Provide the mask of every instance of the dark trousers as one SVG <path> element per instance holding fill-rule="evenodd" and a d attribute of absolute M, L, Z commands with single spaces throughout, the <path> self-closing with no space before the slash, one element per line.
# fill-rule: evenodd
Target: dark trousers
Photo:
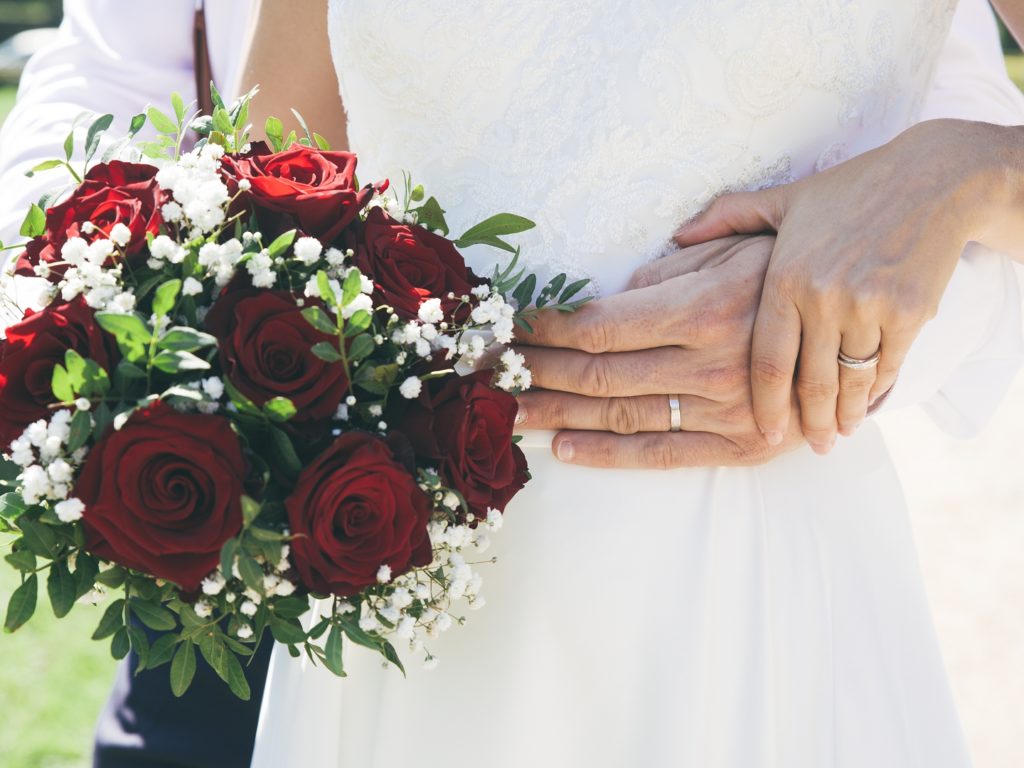
<path fill-rule="evenodd" d="M 112 694 L 98 722 L 94 754 L 94 768 L 249 768 L 261 703 L 273 643 L 269 633 L 245 671 L 253 694 L 248 702 L 239 701 L 199 655 L 193 686 L 181 699 L 171 693 L 167 666 L 133 675 L 137 660 L 133 653 L 119 665 Z"/>

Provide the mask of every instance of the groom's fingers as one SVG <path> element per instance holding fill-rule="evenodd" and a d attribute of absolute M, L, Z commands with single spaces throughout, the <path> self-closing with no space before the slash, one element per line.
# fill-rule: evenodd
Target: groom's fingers
<path fill-rule="evenodd" d="M 671 426 L 671 410 L 668 395 L 652 395 L 632 397 L 596 398 L 558 392 L 531 390 L 518 396 L 520 429 L 568 430 L 593 430 L 624 434 L 634 434 L 640 432 L 668 433 Z M 707 398 L 678 395 L 682 431 L 707 431 L 720 432 L 727 429 L 734 432 L 750 428 L 753 424 L 735 423 L 735 408 L 725 408 Z"/>
<path fill-rule="evenodd" d="M 745 369 L 725 369 L 700 364 L 700 353 L 676 347 L 664 347 L 636 352 L 620 352 L 601 354 L 591 354 L 574 350 L 533 347 L 519 347 L 531 372 L 534 388 L 572 393 L 596 398 L 625 397 L 663 394 L 667 392 L 705 396 L 721 395 L 721 390 L 747 377 Z"/>
<path fill-rule="evenodd" d="M 763 463 L 786 448 L 768 449 L 762 440 L 746 444 L 736 442 L 717 434 L 693 432 L 654 434 L 618 435 L 600 432 L 568 431 L 557 434 L 552 442 L 552 451 L 559 460 L 572 464 L 602 468 L 645 469 L 672 469 L 685 467 L 720 466 L 747 466 Z"/>

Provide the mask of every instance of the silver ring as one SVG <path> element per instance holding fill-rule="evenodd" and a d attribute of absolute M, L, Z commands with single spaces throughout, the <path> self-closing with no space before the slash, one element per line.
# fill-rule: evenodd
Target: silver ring
<path fill-rule="evenodd" d="M 668 395 L 668 401 L 670 412 L 670 432 L 681 432 L 681 411 L 679 397 L 672 395 Z"/>
<path fill-rule="evenodd" d="M 880 347 L 873 355 L 867 358 L 857 358 L 851 357 L 845 354 L 840 350 L 838 354 L 838 364 L 850 370 L 865 370 L 873 368 L 877 366 L 879 362 L 881 353 Z"/>

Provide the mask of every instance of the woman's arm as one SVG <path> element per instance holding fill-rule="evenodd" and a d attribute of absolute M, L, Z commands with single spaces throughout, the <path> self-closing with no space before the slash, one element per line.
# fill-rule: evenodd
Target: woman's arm
<path fill-rule="evenodd" d="M 244 54 L 239 92 L 243 93 L 255 85 L 260 85 L 260 95 L 252 104 L 251 118 L 256 136 L 263 136 L 265 120 L 269 116 L 278 117 L 288 126 L 298 127 L 290 109 L 299 111 L 311 129 L 325 137 L 336 151 L 347 149 L 346 120 L 330 50 L 327 20 L 327 0 L 260 0 L 255 24 Z"/>

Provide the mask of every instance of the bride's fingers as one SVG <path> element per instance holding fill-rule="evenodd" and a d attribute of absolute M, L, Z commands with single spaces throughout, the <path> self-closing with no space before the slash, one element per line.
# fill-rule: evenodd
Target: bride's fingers
<path fill-rule="evenodd" d="M 916 336 L 912 333 L 883 330 L 880 343 L 881 355 L 876 372 L 876 377 L 869 396 L 869 402 L 873 404 L 877 399 L 889 391 L 895 383 L 899 372 Z"/>
<path fill-rule="evenodd" d="M 656 434 L 617 435 L 604 432 L 566 431 L 555 436 L 551 450 L 560 461 L 579 465 L 602 468 L 643 469 L 671 469 L 684 467 L 749 465 L 762 463 L 783 449 L 766 449 L 763 440 L 747 446 L 734 442 L 718 434 L 695 432 Z"/>
<path fill-rule="evenodd" d="M 671 424 L 671 410 L 668 395 L 655 395 L 615 398 L 594 398 L 559 392 L 531 390 L 518 396 L 520 411 L 519 429 L 575 430 L 592 430 L 623 434 L 634 434 L 640 432 L 669 432 Z M 704 398 L 693 396 L 678 396 L 682 431 L 719 432 L 728 429 L 730 433 L 752 430 L 752 418 L 744 422 L 734 423 L 729 417 L 732 410 Z"/>
<path fill-rule="evenodd" d="M 840 433 L 846 436 L 852 435 L 866 416 L 869 405 L 869 396 L 876 379 L 877 370 L 874 366 L 860 370 L 840 365 L 839 370 L 839 391 L 836 415 Z M 876 328 L 863 327 L 843 333 L 840 352 L 854 359 L 868 359 L 878 351 L 881 338 L 881 330 Z"/>
<path fill-rule="evenodd" d="M 737 235 L 681 249 L 644 264 L 634 272 L 627 286 L 627 290 L 649 287 L 683 275 L 690 274 L 726 261 L 734 252 L 739 244 L 749 241 L 751 236 Z"/>
<path fill-rule="evenodd" d="M 803 433 L 816 453 L 823 454 L 831 450 L 836 438 L 836 413 L 839 382 L 839 367 L 837 356 L 842 336 L 819 322 L 811 323 L 805 321 L 804 330 L 797 373 L 796 389 L 801 409 Z"/>

